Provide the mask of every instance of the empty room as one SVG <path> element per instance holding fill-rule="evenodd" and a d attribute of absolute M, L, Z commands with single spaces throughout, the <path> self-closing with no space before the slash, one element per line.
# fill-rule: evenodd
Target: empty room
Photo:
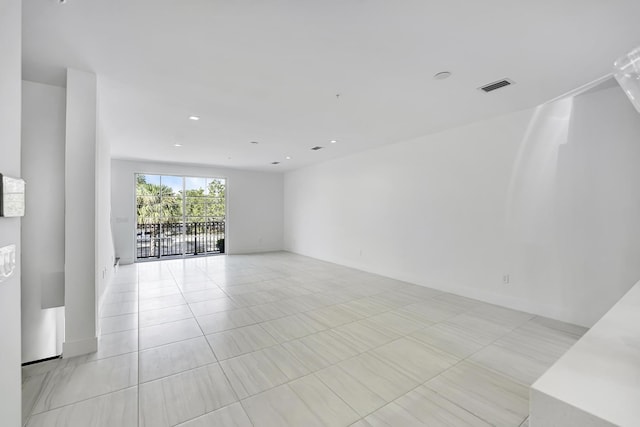
<path fill-rule="evenodd" d="M 423 426 L 588 427 L 637 426 L 640 422 L 640 43 L 639 1 L 341 1 L 1 0 L 0 9 L 0 335 L 0 425 L 9 427 L 332 426 Z"/>

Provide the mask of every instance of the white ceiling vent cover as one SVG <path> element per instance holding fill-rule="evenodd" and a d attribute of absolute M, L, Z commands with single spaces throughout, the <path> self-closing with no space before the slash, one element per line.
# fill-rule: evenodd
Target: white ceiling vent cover
<path fill-rule="evenodd" d="M 514 84 L 513 80 L 507 79 L 506 78 L 480 87 L 479 90 L 481 90 L 487 93 Z"/>

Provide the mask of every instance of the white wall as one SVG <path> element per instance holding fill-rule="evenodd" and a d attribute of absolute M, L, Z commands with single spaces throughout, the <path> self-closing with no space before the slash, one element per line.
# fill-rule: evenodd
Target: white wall
<path fill-rule="evenodd" d="M 94 74 L 68 68 L 67 75 L 65 166 L 65 340 L 63 346 L 63 357 L 71 357 L 92 352 L 97 349 L 96 326 L 96 202 L 96 131 L 97 111 L 96 78 Z"/>
<path fill-rule="evenodd" d="M 640 140 L 640 119 L 620 89 L 615 87 L 389 146 L 387 146 L 285 174 L 285 246 L 287 250 L 408 281 L 587 326 L 592 324 L 640 278 Z M 510 285 L 502 284 L 504 274 L 510 274 Z"/>
<path fill-rule="evenodd" d="M 0 353 L 0 419 L 4 426 L 19 426 L 21 422 L 21 379 L 20 356 L 21 347 L 20 306 L 20 286 L 21 274 L 20 245 L 20 218 L 0 218 L 0 247 L 11 244 L 17 244 L 16 270 L 12 278 L 0 284 L 0 342 L 2 346 Z M 21 2 L 17 0 L 3 0 L 0 4 L 0 57 L 2 61 L 0 68 L 0 173 L 16 177 L 20 177 L 21 74 Z"/>
<path fill-rule="evenodd" d="M 25 215 L 22 220 L 22 249 L 23 261 L 22 284 L 22 362 L 29 362 L 61 354 L 64 337 L 64 307 L 42 309 L 56 303 L 61 306 L 64 302 L 64 220 L 65 200 L 64 196 L 65 112 L 65 101 L 66 93 L 64 88 L 37 83 L 24 81 L 22 87 L 22 175 L 28 184 Z"/>
<path fill-rule="evenodd" d="M 111 154 L 109 141 L 105 138 L 100 118 L 100 110 L 99 112 L 100 99 L 98 94 L 96 163 L 96 259 L 97 293 L 98 299 L 100 302 L 105 290 L 112 278 L 114 273 L 114 263 L 115 259 L 111 225 Z"/>
<path fill-rule="evenodd" d="M 227 253 L 234 254 L 282 250 L 283 246 L 283 175 L 278 173 L 254 172 L 213 167 L 120 160 L 112 160 L 112 207 L 114 238 L 116 249 L 116 256 L 120 257 L 123 264 L 135 262 L 135 200 L 134 173 L 141 173 L 195 176 L 208 177 L 222 177 L 227 179 L 227 211 L 225 248 Z"/>

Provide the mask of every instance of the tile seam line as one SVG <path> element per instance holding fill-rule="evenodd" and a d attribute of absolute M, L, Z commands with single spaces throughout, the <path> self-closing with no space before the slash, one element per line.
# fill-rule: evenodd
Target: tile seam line
<path fill-rule="evenodd" d="M 205 340 L 217 363 L 220 370 L 224 376 L 226 381 L 234 396 L 237 402 L 240 400 L 238 395 L 236 391 L 233 387 L 231 382 L 227 374 L 220 364 L 220 361 L 217 356 L 209 341 L 206 337 L 203 330 L 191 308 L 190 304 L 186 303 L 192 315 L 195 322 L 203 336 Z M 173 272 L 170 268 L 169 272 L 177 284 L 177 281 Z M 179 285 L 178 288 L 184 300 L 184 294 Z M 201 267 L 196 267 L 202 271 L 204 271 Z M 224 290 L 222 290 L 225 294 Z"/>
<path fill-rule="evenodd" d="M 478 364 L 471 360 L 469 358 L 487 347 L 492 345 L 506 334 L 504 334 L 489 343 L 478 350 L 463 358 L 438 374 L 423 382 L 420 386 L 426 386 L 427 383 L 451 370 L 460 364 L 466 362 L 475 366 L 481 369 L 484 369 L 490 372 L 504 377 L 526 388 L 530 387 L 516 380 L 510 376 L 496 371 Z M 431 390 L 444 399 L 456 406 L 478 418 L 490 425 L 493 425 L 493 423 L 474 413 L 456 403 L 439 392 L 427 386 Z M 509 391 L 499 386 L 500 390 Z M 528 412 L 524 419 L 528 418 Z M 412 391 L 418 388 L 419 386 L 411 390 Z M 511 329 L 507 334 L 512 331 Z"/>
<path fill-rule="evenodd" d="M 467 359 L 469 357 L 462 359 L 454 365 L 452 365 L 449 369 L 462 361 Z M 492 344 L 493 343 L 497 340 L 501 338 L 502 336 L 493 341 L 488 344 L 487 345 L 487 346 Z M 497 374 L 502 375 L 510 379 L 512 379 L 512 378 L 504 374 L 500 373 Z M 395 307 L 397 308 L 392 308 L 386 311 L 392 311 L 401 307 Z M 342 303 L 337 303 L 335 304 L 330 304 L 329 306 L 341 304 Z M 482 367 L 483 369 L 487 369 L 493 372 L 494 372 L 493 370 L 486 368 Z M 314 373 L 318 371 L 315 371 L 313 372 L 307 375 L 316 374 Z M 471 361 L 468 362 L 475 364 L 473 365 L 479 366 Z M 344 324 L 353 323 L 355 322 L 348 322 Z M 325 293 L 322 291 L 318 292 L 316 293 Z M 195 315 L 194 317 L 196 320 L 197 322 L 197 318 Z M 373 347 L 375 348 L 369 349 L 372 350 L 378 347 Z M 434 297 L 430 297 L 426 299 L 430 299 Z M 201 330 L 205 336 L 206 338 L 206 336 L 202 330 L 201 328 Z M 365 318 L 368 317 L 372 317 L 370 316 L 366 316 Z M 428 379 L 425 383 L 429 381 Z M 409 336 L 407 335 L 402 335 L 405 336 Z M 311 311 L 313 310 L 309 310 L 307 311 Z M 284 316 L 282 317 L 286 317 L 288 316 Z M 525 321 L 523 324 L 526 323 Z M 486 347 L 485 345 L 483 348 Z M 181 288 L 180 291 L 182 291 Z M 360 299 L 362 298 L 357 298 Z M 466 310 L 469 311 L 471 310 Z M 200 326 L 199 323 L 198 325 Z M 234 329 L 236 328 L 231 328 Z M 332 329 L 334 328 L 329 328 Z M 308 334 L 311 335 L 313 334 Z M 274 346 L 269 346 L 272 347 Z M 447 370 L 443 371 L 444 372 Z M 377 295 L 376 293 L 375 295 Z M 364 298 L 366 298 L 365 296 Z M 189 305 L 188 303 L 187 305 Z M 257 305 L 259 305 L 258 303 Z M 260 321 L 259 323 L 261 323 Z M 438 321 L 437 323 L 439 323 Z M 429 327 L 428 325 L 427 327 Z M 383 345 L 385 345 L 384 343 Z M 154 346 L 153 348 L 155 348 Z M 480 351 L 479 349 L 478 351 Z M 361 354 L 360 352 L 359 354 Z M 473 354 L 475 354 L 474 352 Z M 339 361 L 338 363 L 340 363 Z M 331 364 L 330 366 L 332 366 Z M 224 293 L 224 290 L 223 291 Z M 356 321 L 357 323 L 357 320 Z M 267 332 L 268 334 L 268 331 Z M 235 393 L 235 390 L 234 391 Z"/>
<path fill-rule="evenodd" d="M 424 385 L 432 380 L 437 377 L 443 374 L 452 369 L 461 363 L 466 361 L 482 369 L 485 369 L 491 372 L 505 377 L 515 382 L 520 385 L 527 387 L 529 387 L 516 380 L 509 376 L 495 371 L 477 364 L 470 360 L 466 360 L 470 357 L 483 349 L 488 346 L 494 343 L 505 335 L 514 330 L 514 328 L 508 332 L 502 335 L 481 348 L 475 352 L 464 358 L 460 358 L 459 360 L 437 374 L 431 377 L 405 393 L 391 401 L 386 402 L 384 405 L 369 413 L 362 417 L 361 419 L 365 418 L 372 414 L 379 409 L 391 403 L 395 402 L 402 397 L 411 392 Z M 467 412 L 487 423 L 491 425 L 492 423 L 484 419 L 478 415 L 473 413 L 465 408 L 452 401 L 439 393 L 436 390 L 430 389 L 443 398 L 466 412 Z M 456 358 L 459 358 L 444 350 L 420 342 L 414 338 L 412 339 L 414 341 L 427 346 L 443 352 Z M 391 342 L 404 338 L 410 337 L 410 335 L 405 335 L 401 337 L 388 342 L 379 346 L 378 346 L 366 351 L 370 351 L 381 347 Z M 387 362 L 381 359 L 375 355 L 371 355 L 380 361 L 397 370 L 396 368 L 392 366 Z M 358 356 L 358 355 L 352 357 L 344 360 L 349 360 L 354 358 Z M 372 390 L 365 386 L 369 391 L 375 394 Z M 425 329 L 431 327 L 427 326 Z M 404 376 L 404 372 L 400 371 L 403 374 Z M 359 354 L 364 354 L 364 352 Z M 501 386 L 500 388 L 504 390 Z M 334 364 L 333 366 L 338 365 Z"/>
<path fill-rule="evenodd" d="M 58 410 L 91 400 L 110 395 L 110 394 L 119 393 L 131 389 L 137 389 L 139 385 L 131 385 L 126 387 L 114 390 L 106 393 L 102 393 L 97 395 L 85 398 L 69 403 L 36 413 L 32 413 L 29 417 L 30 418 L 34 416 L 45 414 L 53 411 Z"/>

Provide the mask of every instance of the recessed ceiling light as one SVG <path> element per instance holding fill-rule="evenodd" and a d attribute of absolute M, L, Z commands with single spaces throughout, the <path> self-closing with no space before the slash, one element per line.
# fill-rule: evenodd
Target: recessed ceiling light
<path fill-rule="evenodd" d="M 286 159 L 289 160 L 292 158 L 290 156 L 286 156 Z"/>
<path fill-rule="evenodd" d="M 439 72 L 434 75 L 433 78 L 437 80 L 443 80 L 448 78 L 451 77 L 452 73 L 448 71 L 442 71 L 444 72 Z"/>
<path fill-rule="evenodd" d="M 270 164 L 275 165 L 280 164 L 280 162 L 279 161 L 275 161 Z"/>
<path fill-rule="evenodd" d="M 333 144 L 337 143 L 337 140 L 332 140 L 329 142 Z"/>
<path fill-rule="evenodd" d="M 198 116 L 189 116 L 189 119 L 195 121 L 201 120 L 200 119 L 200 117 Z"/>
<path fill-rule="evenodd" d="M 182 144 L 176 143 L 172 145 L 174 145 L 174 147 L 182 147 Z"/>

